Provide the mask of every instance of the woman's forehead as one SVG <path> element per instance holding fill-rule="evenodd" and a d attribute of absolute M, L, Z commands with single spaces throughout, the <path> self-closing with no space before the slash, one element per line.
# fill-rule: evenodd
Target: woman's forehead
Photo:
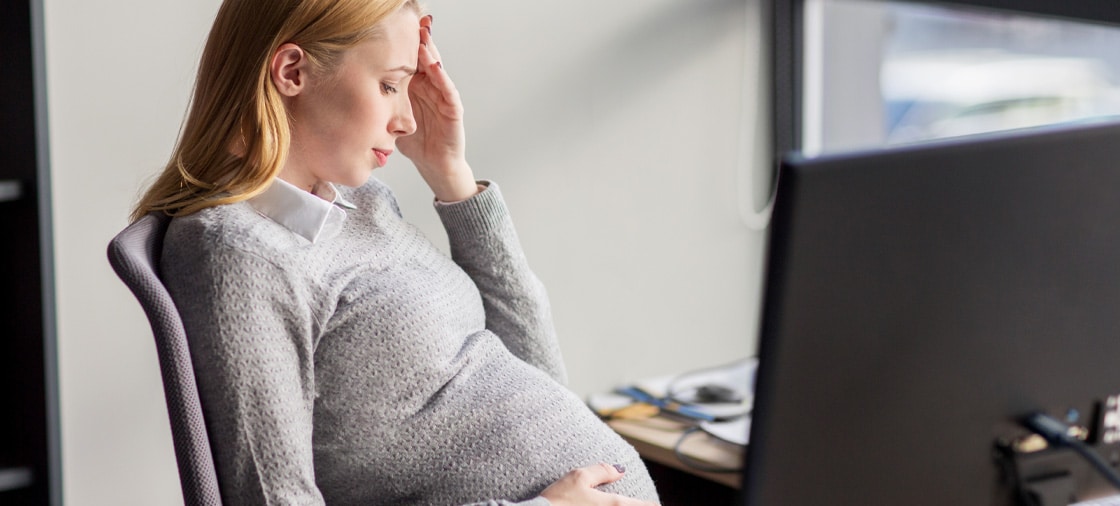
<path fill-rule="evenodd" d="M 420 31 L 419 17 L 412 9 L 402 8 L 379 24 L 376 35 L 361 44 L 372 57 L 375 53 L 378 57 L 394 60 L 404 60 L 395 63 L 394 66 L 408 63 L 415 67 L 420 40 L 419 29 Z"/>

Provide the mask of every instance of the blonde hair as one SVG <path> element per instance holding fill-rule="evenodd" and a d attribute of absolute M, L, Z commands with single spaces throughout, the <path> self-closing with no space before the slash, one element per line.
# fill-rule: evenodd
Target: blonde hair
<path fill-rule="evenodd" d="M 279 93 L 271 81 L 270 61 L 280 45 L 291 42 L 301 47 L 314 68 L 329 74 L 344 51 L 377 34 L 379 22 L 406 5 L 420 14 L 422 10 L 415 0 L 225 0 L 220 8 L 210 32 L 201 60 L 188 115 L 168 164 L 139 200 L 130 217 L 133 222 L 151 211 L 161 211 L 173 216 L 189 214 L 208 207 L 245 200 L 263 192 L 285 164 L 290 143 L 290 131 L 287 114 Z"/>

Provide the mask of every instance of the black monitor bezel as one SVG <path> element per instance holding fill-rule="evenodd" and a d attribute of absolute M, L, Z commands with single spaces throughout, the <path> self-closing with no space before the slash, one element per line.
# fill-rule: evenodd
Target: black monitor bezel
<path fill-rule="evenodd" d="M 991 395 L 995 411 L 975 414 L 976 406 L 963 407 L 971 412 L 939 418 L 935 411 L 924 434 L 891 431 L 868 420 L 862 428 L 894 437 L 944 437 L 948 447 L 959 437 L 951 431 L 971 432 L 970 474 L 959 484 L 938 474 L 936 467 L 918 466 L 926 475 L 910 476 L 908 462 L 940 460 L 950 474 L 960 455 L 935 456 L 929 444 L 917 444 L 925 452 L 891 454 L 898 462 L 894 469 L 880 464 L 867 479 L 852 470 L 865 465 L 859 449 L 908 444 L 888 438 L 869 438 L 861 444 L 850 439 L 864 436 L 851 425 L 825 419 L 802 422 L 791 414 L 790 369 L 822 367 L 820 358 L 798 364 L 797 347 L 820 342 L 792 330 L 794 318 L 817 318 L 811 304 L 842 304 L 841 295 L 807 297 L 812 289 L 829 290 L 830 279 L 807 280 L 795 271 L 808 264 L 815 275 L 827 271 L 830 259 L 812 257 L 832 255 L 844 258 L 831 273 L 832 283 L 860 284 L 859 278 L 843 274 L 843 268 L 870 269 L 882 262 L 917 262 L 901 269 L 915 269 L 922 261 L 888 254 L 862 264 L 858 254 L 861 239 L 875 247 L 909 239 L 912 256 L 922 257 L 923 227 L 934 227 L 950 239 L 962 228 L 973 234 L 986 234 L 988 242 L 1021 241 L 1024 248 L 999 268 L 1014 269 L 1045 266 L 1047 240 L 1062 240 L 1103 249 L 1099 254 L 1115 253 L 1116 262 L 1099 262 L 1100 279 L 1116 285 L 1092 287 L 1092 294 L 1115 301 L 1120 323 L 1120 231 L 1111 233 L 1109 225 L 1089 224 L 1090 234 L 1063 231 L 1064 220 L 1087 221 L 1094 205 L 1120 219 L 1120 195 L 1111 202 L 1107 197 L 1120 186 L 1120 124 L 1106 123 L 998 133 L 873 151 L 830 155 L 813 159 L 790 155 L 783 160 L 772 229 L 762 326 L 755 412 L 744 480 L 745 504 L 884 504 L 899 500 L 899 486 L 911 491 L 910 504 L 1012 505 L 1015 499 L 993 457 L 995 440 L 1025 435 L 1014 419 L 1033 409 L 1060 412 L 1074 407 L 1089 420 L 1102 396 L 1120 393 L 1120 374 L 1072 383 L 1032 378 L 1030 371 L 997 370 L 977 386 L 977 395 Z M 1071 346 L 1101 348 L 1069 354 L 1043 336 L 1018 336 L 1061 358 L 1066 370 L 1077 372 L 1079 365 L 1100 369 L 1103 356 L 1120 356 L 1120 339 L 1102 344 L 1103 316 L 1096 310 L 1085 324 L 1093 336 L 1061 336 Z M 882 301 L 862 301 L 873 306 L 859 318 L 874 325 L 878 318 L 911 318 L 881 291 Z M 820 474 L 823 459 L 853 479 L 836 481 L 792 473 L 791 458 Z M 1080 467 L 1076 472 L 1081 491 L 1091 496 L 1108 490 L 1097 477 Z M 795 432 L 785 425 L 793 423 L 809 430 L 828 431 L 844 425 L 843 443 Z M 1000 192 L 1017 192 L 1053 200 L 1053 210 L 1040 201 L 1033 210 Z M 1062 286 L 1060 269 L 1069 269 L 1069 276 L 1087 276 L 1074 265 L 1060 262 L 1044 279 Z M 875 239 L 881 233 L 904 234 L 912 221 L 914 238 Z M 837 387 L 838 372 L 825 372 L 823 385 Z M 984 365 L 965 361 L 965 374 L 977 375 Z M 975 324 L 1000 326 L 998 313 L 989 323 L 978 313 Z M 1011 350 L 1021 360 L 1035 360 L 1030 351 Z M 875 231 L 877 215 L 891 224 L 882 231 Z M 1043 375 L 1053 374 L 1053 369 L 1040 363 L 1033 366 Z M 1015 223 L 1016 219 L 1048 221 L 1046 225 Z M 878 479 L 880 498 L 867 495 Z M 827 223 L 808 227 L 803 222 L 816 219 Z M 1073 291 L 1078 288 L 1067 282 L 1059 290 Z M 927 224 L 933 215 L 948 221 Z M 1038 317 L 1057 319 L 1044 309 Z M 1055 237 L 1029 237 L 1031 231 Z M 806 253 L 805 248 L 833 249 Z M 878 277 L 871 283 L 891 283 Z M 886 308 L 892 315 L 874 314 Z M 970 228 L 969 220 L 984 224 Z M 947 403 L 946 414 L 957 408 Z M 949 492 L 965 487 L 971 492 Z M 1092 234 L 1103 234 L 1097 243 Z"/>

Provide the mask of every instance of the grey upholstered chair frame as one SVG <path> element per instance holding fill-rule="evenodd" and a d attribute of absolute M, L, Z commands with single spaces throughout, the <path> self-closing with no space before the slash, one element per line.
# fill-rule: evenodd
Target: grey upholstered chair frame
<path fill-rule="evenodd" d="M 186 506 L 217 506 L 222 504 L 212 455 L 200 401 L 186 334 L 176 306 L 159 276 L 159 263 L 163 241 L 170 219 L 161 213 L 152 213 L 131 224 L 116 236 L 109 244 L 108 255 L 110 263 L 117 274 L 137 298 L 147 316 L 154 335 L 160 365 L 182 490 Z"/>

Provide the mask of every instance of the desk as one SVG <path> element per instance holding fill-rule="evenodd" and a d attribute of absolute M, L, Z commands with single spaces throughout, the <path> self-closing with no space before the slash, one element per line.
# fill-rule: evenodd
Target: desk
<path fill-rule="evenodd" d="M 612 420 L 607 422 L 609 426 L 630 443 L 644 459 L 654 462 L 737 489 L 741 486 L 741 473 L 714 473 L 702 471 L 690 467 L 678 459 L 673 450 L 686 427 L 685 424 L 661 417 L 655 417 L 642 420 Z M 681 448 L 682 454 L 706 465 L 721 468 L 741 468 L 743 464 L 745 448 L 720 440 L 702 432 L 698 432 L 688 436 Z"/>

